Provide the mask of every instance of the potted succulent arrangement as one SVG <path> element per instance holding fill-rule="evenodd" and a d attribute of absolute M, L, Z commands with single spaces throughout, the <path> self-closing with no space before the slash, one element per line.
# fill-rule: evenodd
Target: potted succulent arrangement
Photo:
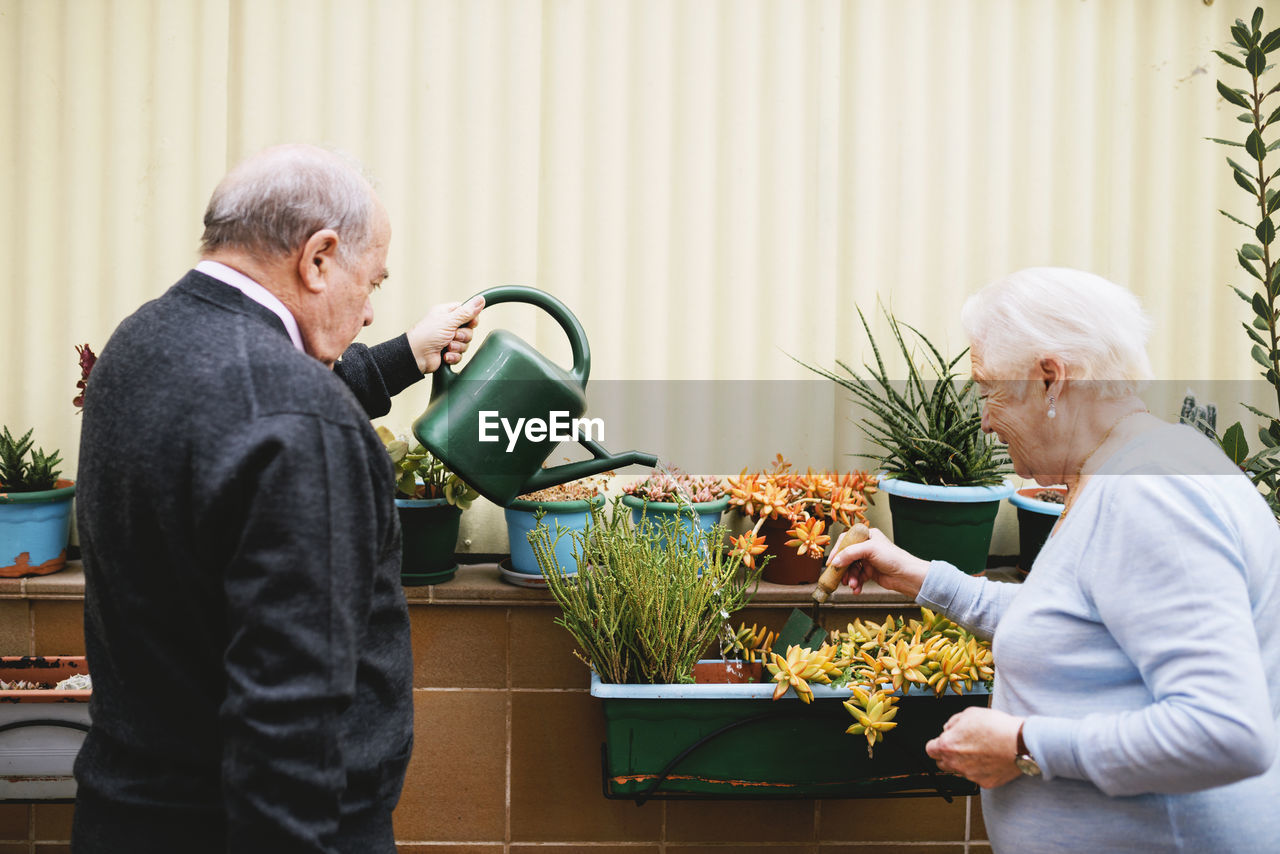
<path fill-rule="evenodd" d="M 518 586 L 541 587 L 545 584 L 539 564 L 530 541 L 530 534 L 542 520 L 549 525 L 552 531 L 568 534 L 585 528 L 591 516 L 592 509 L 602 507 L 605 501 L 604 490 L 612 471 L 521 495 L 504 508 L 509 543 L 510 559 L 499 563 L 502 579 Z M 566 536 L 559 538 L 554 548 L 558 561 L 572 574 L 574 565 L 571 538 Z"/>
<path fill-rule="evenodd" d="M 1019 569 L 1029 571 L 1065 507 L 1066 489 L 1061 486 L 1040 487 L 1033 486 L 1017 489 L 1008 499 L 1017 510 L 1019 533 Z"/>
<path fill-rule="evenodd" d="M 73 763 L 89 725 L 88 703 L 92 688 L 84 656 L 54 656 L 34 657 L 0 657 L 0 801 L 69 800 L 76 795 L 76 784 L 72 772 Z"/>
<path fill-rule="evenodd" d="M 877 479 L 862 471 L 848 473 L 797 471 L 779 453 L 771 470 L 751 472 L 746 469 L 728 481 L 728 505 L 754 524 L 750 530 L 731 540 L 734 550 L 749 567 L 761 553 L 772 558 L 764 568 L 763 581 L 782 584 L 814 583 L 821 574 L 824 548 L 831 540 L 831 525 L 866 524 L 865 512 L 877 490 Z"/>
<path fill-rule="evenodd" d="M 712 476 L 693 476 L 674 468 L 669 468 L 623 488 L 622 503 L 631 510 L 634 524 L 648 523 L 658 527 L 663 519 L 671 517 L 681 520 L 681 529 L 689 529 L 696 526 L 707 532 L 720 523 L 723 512 L 728 505 L 728 496 L 723 480 Z"/>
<path fill-rule="evenodd" d="M 529 537 L 551 593 L 562 610 L 556 622 L 570 632 L 592 673 L 591 693 L 601 699 L 607 727 L 603 770 L 606 795 L 644 801 L 654 797 L 810 797 L 936 793 L 952 795 L 976 791 L 963 779 L 939 773 L 922 748 L 950 716 L 968 705 L 986 704 L 992 672 L 991 648 L 949 621 L 922 609 L 920 619 L 887 618 L 883 623 L 856 621 L 829 635 L 797 611 L 778 634 L 758 626 L 731 628 L 730 617 L 749 602 L 760 571 L 721 549 L 723 527 L 678 538 L 679 520 L 662 519 L 668 537 L 653 538 L 615 503 L 612 514 L 597 507 L 585 529 L 557 536 L 543 523 Z M 577 575 L 567 573 L 553 550 L 558 538 L 572 541 Z M 718 650 L 721 660 L 698 660 Z"/>
<path fill-rule="evenodd" d="M 32 428 L 16 439 L 6 425 L 0 433 L 0 577 L 16 577 L 49 574 L 63 569 L 66 564 L 75 488 L 72 480 L 60 478 L 62 461 L 59 450 L 48 453 L 34 445 Z M 76 346 L 81 373 L 76 387 L 80 390 L 72 402 L 78 411 L 83 405 L 84 393 L 96 356 L 88 345 Z"/>
<path fill-rule="evenodd" d="M 458 568 L 455 555 L 462 514 L 479 494 L 419 444 L 412 447 L 385 427 L 378 427 L 377 431 L 387 449 L 396 473 L 396 505 L 402 529 L 402 562 L 401 581 L 404 586 L 417 586 L 442 583 L 453 579 Z"/>
<path fill-rule="evenodd" d="M 995 518 L 1000 502 L 1015 490 L 1007 476 L 1009 458 L 981 428 L 981 402 L 973 379 L 959 380 L 956 367 L 967 351 L 947 360 L 922 333 L 883 310 L 906 366 L 906 384 L 892 382 L 864 314 L 857 310 L 874 355 L 875 367 L 865 365 L 869 380 L 844 362 L 836 360 L 842 373 L 800 363 L 852 392 L 854 401 L 870 412 L 859 425 L 880 452 L 857 455 L 876 460 L 879 465 L 879 489 L 889 495 L 894 542 L 922 559 L 943 559 L 972 574 L 985 570 Z M 932 377 L 926 377 L 903 331 L 910 331 L 922 346 Z"/>

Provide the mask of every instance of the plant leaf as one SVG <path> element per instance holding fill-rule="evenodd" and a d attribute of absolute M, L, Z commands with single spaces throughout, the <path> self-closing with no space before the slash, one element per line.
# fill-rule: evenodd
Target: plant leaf
<path fill-rule="evenodd" d="M 1262 276 L 1249 260 L 1238 250 L 1237 257 L 1240 265 L 1255 278 L 1262 280 Z"/>
<path fill-rule="evenodd" d="M 1251 21 L 1251 26 L 1254 33 L 1258 33 L 1260 30 L 1263 17 L 1263 8 L 1259 5 L 1254 12 Z"/>
<path fill-rule="evenodd" d="M 1236 24 L 1231 27 L 1231 34 L 1238 45 L 1243 49 L 1248 50 L 1253 46 L 1252 35 L 1242 21 L 1237 20 Z"/>
<path fill-rule="evenodd" d="M 1263 296 L 1259 293 L 1255 293 L 1252 298 L 1251 303 L 1254 310 L 1257 315 L 1262 318 L 1267 319 L 1271 318 L 1271 312 Z"/>
<path fill-rule="evenodd" d="M 1259 131 L 1256 129 L 1251 132 L 1246 140 L 1245 145 L 1246 150 L 1253 158 L 1261 163 L 1265 157 L 1266 150 Z"/>
<path fill-rule="evenodd" d="M 1209 137 L 1205 137 L 1206 140 L 1229 146 L 1238 147 L 1243 147 L 1243 143 L 1231 140 Z"/>
<path fill-rule="evenodd" d="M 1245 69 L 1245 64 L 1235 57 L 1220 50 L 1214 50 L 1213 52 L 1226 62 L 1231 65 L 1238 68 Z"/>
<path fill-rule="evenodd" d="M 1264 256 L 1262 248 L 1254 244 L 1250 244 L 1246 243 L 1241 246 L 1240 253 L 1242 255 L 1250 260 L 1262 260 Z"/>
<path fill-rule="evenodd" d="M 1260 330 L 1269 331 L 1270 327 L 1266 319 L 1260 316 L 1255 316 L 1252 321 L 1254 327 Z M 1246 299 L 1247 302 L 1252 302 L 1252 299 Z"/>
<path fill-rule="evenodd" d="M 1248 101 L 1244 93 L 1226 86 L 1220 79 L 1217 83 L 1217 88 L 1222 97 L 1230 103 L 1245 109 L 1252 109 L 1252 105 Z"/>
<path fill-rule="evenodd" d="M 1274 225 L 1269 217 L 1261 222 L 1255 231 L 1255 234 L 1264 246 L 1268 246 L 1273 242 L 1276 233 Z"/>
<path fill-rule="evenodd" d="M 1270 52 L 1280 46 L 1280 27 L 1268 33 L 1261 41 L 1260 46 L 1264 52 Z"/>
<path fill-rule="evenodd" d="M 1219 212 L 1226 217 L 1239 225 L 1252 229 L 1253 227 L 1246 223 L 1227 211 L 1220 209 Z"/>
<path fill-rule="evenodd" d="M 1237 422 L 1227 429 L 1222 438 L 1222 448 L 1235 465 L 1241 465 L 1248 457 L 1248 448 L 1241 423 Z"/>
<path fill-rule="evenodd" d="M 1265 70 L 1266 64 L 1266 57 L 1264 52 L 1259 47 L 1255 47 L 1250 50 L 1246 59 L 1246 69 L 1255 77 L 1260 77 Z"/>
<path fill-rule="evenodd" d="M 1233 176 L 1236 183 L 1242 188 L 1251 194 L 1257 196 L 1257 189 L 1253 184 L 1242 172 L 1233 170 Z"/>

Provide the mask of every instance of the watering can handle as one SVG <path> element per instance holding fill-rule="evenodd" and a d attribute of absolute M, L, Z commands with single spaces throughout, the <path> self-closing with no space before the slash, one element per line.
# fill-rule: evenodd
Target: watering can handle
<path fill-rule="evenodd" d="M 585 387 L 590 373 L 590 352 L 585 331 L 577 319 L 565 304 L 545 291 L 527 286 L 510 285 L 493 287 L 476 295 L 484 298 L 486 308 L 497 304 L 511 302 L 525 302 L 541 307 L 553 316 L 569 338 L 573 362 L 570 374 L 581 387 Z M 442 390 L 448 387 L 457 374 L 444 362 L 443 358 L 442 354 L 441 364 L 435 375 L 438 390 Z"/>

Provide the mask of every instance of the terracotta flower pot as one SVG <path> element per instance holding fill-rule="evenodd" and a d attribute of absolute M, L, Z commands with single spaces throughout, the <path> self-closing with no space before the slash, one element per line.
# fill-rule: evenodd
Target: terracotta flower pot
<path fill-rule="evenodd" d="M 790 585 L 816 584 L 824 565 L 824 558 L 814 558 L 797 554 L 796 549 L 785 545 L 786 541 L 791 538 L 786 531 L 793 526 L 790 521 L 781 518 L 766 520 L 759 531 L 765 538 L 768 545 L 764 554 L 772 558 L 764 565 L 762 580 L 770 583 Z"/>

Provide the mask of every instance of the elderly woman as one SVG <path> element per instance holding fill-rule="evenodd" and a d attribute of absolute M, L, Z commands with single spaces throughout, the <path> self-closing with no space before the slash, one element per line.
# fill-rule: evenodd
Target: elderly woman
<path fill-rule="evenodd" d="M 848 582 L 856 591 L 870 579 L 944 613 L 982 637 L 992 637 L 997 674 L 992 709 L 969 709 L 951 719 L 926 749 L 941 767 L 981 784 L 985 822 L 997 852 L 1280 851 L 1280 764 L 1277 760 L 1277 718 L 1280 713 L 1280 528 L 1254 486 L 1211 442 L 1188 426 L 1167 424 L 1148 413 L 1137 393 L 1151 371 L 1144 349 L 1148 322 L 1132 293 L 1095 275 L 1064 269 L 1026 269 L 990 285 L 968 301 L 961 316 L 971 344 L 972 373 L 984 397 L 982 428 L 1006 443 L 1017 475 L 1043 484 L 1067 484 L 1066 510 L 1023 584 L 1003 584 L 965 575 L 947 563 L 923 561 L 895 547 L 881 532 L 832 556 L 831 564 L 853 566 Z"/>

